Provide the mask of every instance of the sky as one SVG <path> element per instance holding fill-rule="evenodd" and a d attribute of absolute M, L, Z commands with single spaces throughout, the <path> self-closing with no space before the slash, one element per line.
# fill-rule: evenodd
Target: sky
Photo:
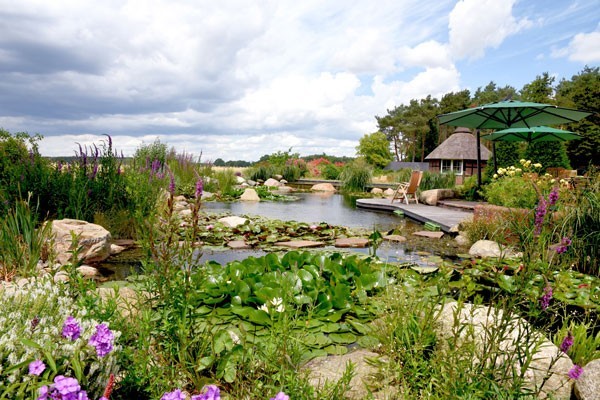
<path fill-rule="evenodd" d="M 218 159 L 255 161 L 265 154 L 290 150 L 301 155 L 323 154 L 354 157 L 360 137 L 378 130 L 375 117 L 386 115 L 388 109 L 431 95 L 439 99 L 445 93 L 467 89 L 473 91 L 493 81 L 499 86 L 511 85 L 518 90 L 546 71 L 558 81 L 600 64 L 600 3 L 596 0 L 157 0 L 0 0 L 0 127 L 11 132 L 41 133 L 40 152 L 46 156 L 72 156 L 80 145 L 102 144 L 109 134 L 117 151 L 132 156 L 137 148 L 158 140 L 177 150 L 211 161 Z"/>

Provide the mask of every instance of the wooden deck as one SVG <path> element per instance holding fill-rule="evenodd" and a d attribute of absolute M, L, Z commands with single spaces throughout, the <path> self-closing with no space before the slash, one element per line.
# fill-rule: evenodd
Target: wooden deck
<path fill-rule="evenodd" d="M 472 217 L 472 212 L 457 210 L 445 207 L 439 207 L 412 203 L 408 205 L 397 201 L 392 204 L 389 198 L 385 199 L 358 199 L 356 202 L 357 207 L 368 209 L 391 211 L 402 210 L 407 217 L 422 223 L 431 222 L 440 226 L 441 230 L 447 233 L 457 232 L 457 227 L 459 223 Z"/>

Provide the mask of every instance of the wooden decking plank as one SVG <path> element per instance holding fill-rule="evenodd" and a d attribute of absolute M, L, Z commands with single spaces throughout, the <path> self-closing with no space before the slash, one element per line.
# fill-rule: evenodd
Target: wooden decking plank
<path fill-rule="evenodd" d="M 402 210 L 406 216 L 417 221 L 422 223 L 431 222 L 440 226 L 441 230 L 447 233 L 451 232 L 456 225 L 470 217 L 472 213 L 464 211 L 454 210 L 447 208 L 438 207 L 421 204 L 408 204 L 397 202 L 391 203 L 389 199 L 358 199 L 356 203 L 357 207 L 389 211 Z"/>

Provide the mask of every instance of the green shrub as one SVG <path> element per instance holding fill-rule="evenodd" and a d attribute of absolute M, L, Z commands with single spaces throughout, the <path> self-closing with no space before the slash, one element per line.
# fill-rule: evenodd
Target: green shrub
<path fill-rule="evenodd" d="M 321 170 L 321 174 L 324 179 L 331 180 L 338 180 L 340 176 L 341 172 L 341 168 L 337 166 L 334 164 L 327 164 L 323 166 Z"/>
<path fill-rule="evenodd" d="M 424 171 L 421 182 L 419 188 L 420 191 L 435 189 L 454 188 L 456 179 L 453 172 L 443 174 L 438 172 Z"/>
<path fill-rule="evenodd" d="M 302 172 L 301 168 L 297 165 L 291 164 L 286 164 L 282 169 L 281 175 L 284 177 L 282 178 L 288 181 L 288 182 L 292 182 L 296 181 L 300 178 L 302 177 Z"/>
<path fill-rule="evenodd" d="M 483 188 L 484 198 L 491 204 L 513 208 L 523 208 L 530 209 L 534 208 L 538 201 L 538 196 L 532 184 L 519 176 L 507 176 L 493 181 Z"/>
<path fill-rule="evenodd" d="M 346 165 L 340 175 L 340 179 L 342 182 L 342 190 L 348 192 L 363 192 L 367 190 L 367 185 L 372 181 L 372 168 L 363 158 L 358 158 L 353 162 Z"/>
<path fill-rule="evenodd" d="M 274 174 L 273 169 L 270 165 L 265 163 L 262 163 L 249 168 L 247 172 L 248 178 L 251 180 L 258 181 L 260 180 L 265 181 L 270 178 Z"/>
<path fill-rule="evenodd" d="M 232 169 L 225 169 L 223 170 L 219 170 L 214 172 L 213 177 L 218 183 L 218 188 L 221 193 L 225 195 L 231 194 L 234 188 L 237 183 L 236 176 Z"/>

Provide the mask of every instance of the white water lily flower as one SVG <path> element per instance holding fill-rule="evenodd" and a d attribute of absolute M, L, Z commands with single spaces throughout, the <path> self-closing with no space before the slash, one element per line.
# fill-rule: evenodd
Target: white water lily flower
<path fill-rule="evenodd" d="M 264 304 L 260 306 L 259 305 L 258 310 L 261 310 L 268 313 L 269 311 L 268 306 L 265 304 Z"/>

